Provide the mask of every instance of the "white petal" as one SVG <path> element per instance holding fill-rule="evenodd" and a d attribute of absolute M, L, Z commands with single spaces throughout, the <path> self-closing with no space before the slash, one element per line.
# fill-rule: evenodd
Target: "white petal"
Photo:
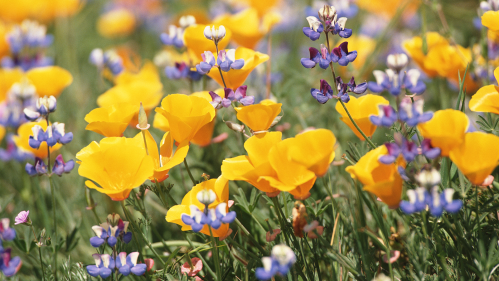
<path fill-rule="evenodd" d="M 110 257 L 111 258 L 109 254 L 103 254 L 102 256 L 101 254 L 101 259 L 103 263 L 103 266 L 107 268 L 109 268 L 110 261 Z"/>
<path fill-rule="evenodd" d="M 211 26 L 206 26 L 204 30 L 204 35 L 206 38 L 211 40 L 213 37 L 212 38 L 213 34 L 210 28 L 210 27 Z"/>
<path fill-rule="evenodd" d="M 419 70 L 415 69 L 412 69 L 407 72 L 407 77 L 408 75 L 409 80 L 413 86 L 416 86 L 420 76 L 421 75 Z"/>
<path fill-rule="evenodd" d="M 218 29 L 217 39 L 219 39 L 219 40 L 225 37 L 226 33 L 226 30 L 224 26 L 222 25 L 220 25 Z"/>
<path fill-rule="evenodd" d="M 99 267 L 101 263 L 101 255 L 97 253 L 96 253 L 91 256 L 94 258 L 96 266 Z"/>
<path fill-rule="evenodd" d="M 380 70 L 374 70 L 373 73 L 374 76 L 378 85 L 381 85 L 387 77 L 386 73 Z"/>
<path fill-rule="evenodd" d="M 96 226 L 92 226 L 92 229 L 96 235 L 96 236 L 101 237 L 103 232 L 103 228 L 100 226 L 94 225 Z"/>
<path fill-rule="evenodd" d="M 139 252 L 133 252 L 128 255 L 129 256 L 131 261 L 134 266 L 137 265 L 137 261 L 139 254 Z"/>
<path fill-rule="evenodd" d="M 342 17 L 338 19 L 337 21 L 338 25 L 342 28 L 340 29 L 344 29 L 346 25 L 347 19 L 346 17 Z"/>
<path fill-rule="evenodd" d="M 230 49 L 226 51 L 226 54 L 227 58 L 233 62 L 236 60 L 235 57 L 235 49 Z"/>
<path fill-rule="evenodd" d="M 127 256 L 126 252 L 121 252 L 118 254 L 118 258 L 120 259 L 122 265 L 125 265 L 126 263 L 126 256 Z"/>

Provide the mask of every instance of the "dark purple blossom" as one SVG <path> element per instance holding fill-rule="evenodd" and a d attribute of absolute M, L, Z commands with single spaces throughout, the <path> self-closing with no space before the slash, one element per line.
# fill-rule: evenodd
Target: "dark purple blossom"
<path fill-rule="evenodd" d="M 320 80 L 320 89 L 315 89 L 314 87 L 311 91 L 311 94 L 318 102 L 322 104 L 326 103 L 329 99 L 333 98 L 333 91 L 330 85 L 324 80 Z"/>
<path fill-rule="evenodd" d="M 346 66 L 349 64 L 348 63 L 352 62 L 356 59 L 357 55 L 357 51 L 348 52 L 348 42 L 343 42 L 337 47 L 332 49 L 331 58 L 332 62 L 338 63 L 338 64 L 342 66 Z"/>
<path fill-rule="evenodd" d="M 411 101 L 403 100 L 400 104 L 400 109 L 398 113 L 400 120 L 404 122 L 409 126 L 413 127 L 421 123 L 424 123 L 430 120 L 433 116 L 433 112 L 423 112 L 423 108 L 424 102 L 423 100 L 418 100 L 413 103 Z"/>
<path fill-rule="evenodd" d="M 377 126 L 381 126 L 388 127 L 392 126 L 397 120 L 397 114 L 395 110 L 392 106 L 388 105 L 379 105 L 379 115 L 372 115 L 369 117 L 371 122 L 372 123 Z"/>

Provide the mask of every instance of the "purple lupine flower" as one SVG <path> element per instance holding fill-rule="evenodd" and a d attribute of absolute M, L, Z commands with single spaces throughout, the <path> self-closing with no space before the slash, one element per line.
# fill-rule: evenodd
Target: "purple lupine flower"
<path fill-rule="evenodd" d="M 147 265 L 145 264 L 138 264 L 137 262 L 139 254 L 139 252 L 133 252 L 127 255 L 126 256 L 126 252 L 122 252 L 118 254 L 118 257 L 116 261 L 116 268 L 118 268 L 119 272 L 125 276 L 127 276 L 131 273 L 132 273 L 137 276 L 141 276 L 145 273 L 147 269 Z"/>
<path fill-rule="evenodd" d="M 93 277 L 97 277 L 99 276 L 103 278 L 104 279 L 110 276 L 115 267 L 115 262 L 113 258 L 109 255 L 107 254 L 93 254 L 92 257 L 93 257 L 95 261 L 95 265 L 90 265 L 86 268 L 89 275 Z"/>
<path fill-rule="evenodd" d="M 132 232 L 127 231 L 128 229 L 129 222 L 128 221 L 124 221 L 120 218 L 118 222 L 118 230 L 121 237 L 122 235 L 122 239 L 124 243 L 128 244 L 132 239 Z"/>
<path fill-rule="evenodd" d="M 413 127 L 421 123 L 424 123 L 430 120 L 433 116 L 433 112 L 423 112 L 423 108 L 424 102 L 423 100 L 418 100 L 413 103 L 411 101 L 403 100 L 400 104 L 400 109 L 398 113 L 400 120 L 404 122 L 409 126 Z"/>
<path fill-rule="evenodd" d="M 229 107 L 233 101 L 237 101 L 245 106 L 250 105 L 254 103 L 254 97 L 246 95 L 247 88 L 246 84 L 237 88 L 235 92 L 229 88 L 224 88 L 224 98 L 220 97 L 220 96 L 211 90 L 209 93 L 212 99 L 211 104 L 216 108 L 214 109 L 219 109 L 223 107 Z"/>
<path fill-rule="evenodd" d="M 109 237 L 108 232 L 109 227 L 107 223 L 104 223 L 99 226 L 100 225 L 93 226 L 92 229 L 96 235 L 96 236 L 90 238 L 90 243 L 93 247 L 97 248 L 104 244 L 105 243 L 107 238 Z"/>
<path fill-rule="evenodd" d="M 181 219 L 183 223 L 191 227 L 194 232 L 198 232 L 201 231 L 204 226 L 205 225 L 209 225 L 211 222 L 210 218 L 205 213 L 201 211 L 194 205 L 190 205 L 190 210 L 191 215 L 183 214 L 181 215 Z"/>
<path fill-rule="evenodd" d="M 244 59 L 240 59 L 236 60 L 235 57 L 235 49 L 230 49 L 226 51 L 225 50 L 221 50 L 218 54 L 217 63 L 221 70 L 225 72 L 227 72 L 231 69 L 235 69 L 236 70 L 241 69 L 244 65 L 245 62 Z"/>
<path fill-rule="evenodd" d="M 426 86 L 423 82 L 419 80 L 421 74 L 419 70 L 415 69 L 410 69 L 412 70 L 407 71 L 405 75 L 405 79 L 404 84 L 405 89 L 411 93 L 416 95 L 420 95 L 426 90 Z"/>
<path fill-rule="evenodd" d="M 429 206 L 430 212 L 433 216 L 438 217 L 442 215 L 444 210 L 452 214 L 457 213 L 462 208 L 463 202 L 458 199 L 454 200 L 453 198 L 454 190 L 450 188 L 445 189 L 442 193 L 438 193 L 438 186 L 434 186 L 431 190 L 430 196 L 427 199 L 427 205 Z"/>
<path fill-rule="evenodd" d="M 209 51 L 206 51 L 202 54 L 201 54 L 203 61 L 196 65 L 196 69 L 199 73 L 203 74 L 207 74 L 214 66 L 215 68 L 216 62 L 215 58 L 213 54 L 213 53 Z"/>
<path fill-rule="evenodd" d="M 10 241 L 16 238 L 16 231 L 12 228 L 10 228 L 10 219 L 6 218 L 2 218 L 4 219 L 0 219 L 0 238 L 5 241 Z M 1 247 L 1 243 L 0 245 Z"/>
<path fill-rule="evenodd" d="M 309 24 L 309 27 L 303 27 L 303 33 L 313 41 L 315 41 L 320 38 L 321 33 L 325 30 L 324 29 L 323 25 L 320 20 L 313 16 L 310 16 L 306 18 Z"/>
<path fill-rule="evenodd" d="M 235 100 L 236 100 L 245 106 L 252 105 L 254 102 L 254 96 L 247 96 L 246 94 L 247 90 L 247 86 L 246 85 L 242 85 L 236 89 L 234 96 L 235 96 Z"/>
<path fill-rule="evenodd" d="M 33 165 L 29 163 L 26 163 L 25 167 L 25 171 L 27 172 L 29 176 L 36 176 L 36 175 L 40 176 L 46 174 L 47 174 L 48 170 L 47 167 L 44 162 L 41 158 L 36 157 L 35 160 L 35 164 Z"/>
<path fill-rule="evenodd" d="M 427 201 L 430 196 L 430 195 L 426 189 L 427 188 L 421 187 L 419 187 L 414 190 L 408 190 L 406 194 L 408 195 L 409 201 L 404 201 L 406 200 L 401 201 L 400 206 L 400 208 L 404 213 L 409 215 L 415 213 L 415 212 L 419 212 L 425 209 L 427 204 Z"/>
<path fill-rule="evenodd" d="M 0 264 L 0 269 L 6 277 L 10 277 L 16 274 L 19 270 L 22 264 L 21 258 L 17 256 L 13 258 L 11 258 L 11 250 L 12 249 L 8 248 L 1 253 Z"/>
<path fill-rule="evenodd" d="M 26 118 L 30 121 L 34 121 L 40 118 L 41 117 L 53 112 L 56 110 L 57 104 L 56 98 L 54 96 L 50 96 L 50 97 L 45 96 L 45 97 L 37 99 L 36 103 L 35 108 L 34 110 L 28 107 L 24 109 L 24 113 Z"/>
<path fill-rule="evenodd" d="M 19 162 L 23 162 L 27 160 L 32 159 L 34 158 L 32 154 L 26 151 L 17 148 L 17 147 L 13 139 L 13 134 L 9 134 L 6 139 L 7 139 L 7 145 L 6 149 L 0 149 L 0 160 L 3 161 L 9 161 L 13 159 Z"/>
<path fill-rule="evenodd" d="M 395 110 L 392 106 L 388 105 L 379 105 L 379 114 L 377 115 L 371 115 L 369 118 L 371 122 L 372 123 L 377 126 L 381 126 L 388 127 L 392 126 L 397 120 L 397 114 Z"/>
<path fill-rule="evenodd" d="M 323 69 L 327 69 L 328 68 L 331 61 L 331 56 L 328 52 L 327 48 L 322 44 L 321 45 L 321 49 L 320 51 L 314 48 L 313 47 L 309 48 L 310 55 L 310 59 L 304 58 L 301 59 L 301 62 L 304 67 L 309 68 L 314 68 L 318 62 L 319 66 Z"/>
<path fill-rule="evenodd" d="M 433 147 L 431 144 L 431 140 L 429 139 L 424 139 L 421 143 L 422 154 L 429 159 L 434 159 L 440 156 L 441 150 L 441 149 L 437 147 Z"/>
<path fill-rule="evenodd" d="M 338 97 L 342 99 L 343 102 L 347 103 L 350 99 L 348 92 L 352 92 L 357 94 L 361 94 L 365 92 L 367 89 L 367 83 L 362 83 L 358 85 L 356 85 L 354 77 L 352 77 L 350 81 L 348 83 L 344 83 L 339 75 L 336 79 L 337 88 L 338 92 Z"/>
<path fill-rule="evenodd" d="M 413 161 L 418 154 L 418 147 L 414 142 L 408 141 L 400 134 L 396 133 L 394 136 L 395 142 L 393 143 L 384 143 L 388 151 L 387 155 L 380 156 L 379 161 L 384 164 L 391 164 L 395 162 L 401 153 L 407 162 Z"/>
<path fill-rule="evenodd" d="M 31 220 L 29 218 L 29 210 L 27 211 L 21 211 L 15 218 L 15 225 L 22 224 L 31 225 Z"/>
<path fill-rule="evenodd" d="M 176 80 L 177 79 L 186 78 L 189 74 L 190 70 L 188 66 L 185 62 L 181 62 L 181 63 L 176 62 L 173 66 L 169 66 L 165 67 L 165 72 L 166 76 L 170 79 Z"/>
<path fill-rule="evenodd" d="M 32 127 L 32 131 L 33 135 L 29 137 L 29 144 L 31 148 L 37 149 L 39 148 L 42 142 L 46 142 L 48 139 L 48 129 L 46 133 L 40 125 L 36 125 Z M 56 142 L 51 145 L 54 146 Z"/>
<path fill-rule="evenodd" d="M 219 95 L 212 91 L 209 92 L 209 93 L 212 99 L 213 100 L 209 103 L 216 109 L 220 109 L 223 107 L 222 100 L 223 102 L 223 98 L 219 96 Z"/>
<path fill-rule="evenodd" d="M 72 141 L 73 137 L 73 132 L 65 133 L 65 125 L 64 123 L 54 122 L 51 127 L 51 130 L 47 130 L 52 133 L 52 137 L 56 142 L 64 145 Z M 47 140 L 47 142 L 50 146 L 50 134 L 49 136 L 49 140 Z"/>
<path fill-rule="evenodd" d="M 64 162 L 62 155 L 58 155 L 55 160 L 55 162 L 52 171 L 53 173 L 59 175 L 57 176 L 62 176 L 63 173 L 69 173 L 73 169 L 75 164 L 74 160 L 71 159 L 70 161 L 66 162 Z"/>
<path fill-rule="evenodd" d="M 349 29 L 345 28 L 346 22 L 347 22 L 347 18 L 345 17 L 341 17 L 343 18 L 339 18 L 334 24 L 334 27 L 331 32 L 334 35 L 338 34 L 340 37 L 345 38 L 349 38 L 352 34 L 352 29 Z"/>
<path fill-rule="evenodd" d="M 378 70 L 373 71 L 373 74 L 377 82 L 368 82 L 368 86 L 369 90 L 375 93 L 380 93 L 384 91 L 388 91 L 391 95 L 398 96 L 401 92 L 403 77 L 399 74 L 388 68 L 385 72 Z"/>
<path fill-rule="evenodd" d="M 330 99 L 333 98 L 333 91 L 330 85 L 325 80 L 321 79 L 320 82 L 320 89 L 314 89 L 316 88 L 311 89 L 311 94 L 319 103 L 324 104 Z"/>
<path fill-rule="evenodd" d="M 296 257 L 292 249 L 285 245 L 277 245 L 272 248 L 271 257 L 266 257 L 262 258 L 263 268 L 257 268 L 255 274 L 258 280 L 267 280 L 271 279 L 274 275 L 278 274 L 281 276 L 285 276 L 289 271 L 291 267 L 296 261 Z"/>
<path fill-rule="evenodd" d="M 169 28 L 168 33 L 162 33 L 160 36 L 161 42 L 165 45 L 172 45 L 178 48 L 182 48 L 184 47 L 183 34 L 183 29 L 175 26 L 176 25 L 170 25 Z"/>
<path fill-rule="evenodd" d="M 338 47 L 334 48 L 333 49 L 331 55 L 331 61 L 337 63 L 342 66 L 346 66 L 349 64 L 348 63 L 352 62 L 356 59 L 357 55 L 357 51 L 348 52 L 348 42 L 342 42 Z"/>

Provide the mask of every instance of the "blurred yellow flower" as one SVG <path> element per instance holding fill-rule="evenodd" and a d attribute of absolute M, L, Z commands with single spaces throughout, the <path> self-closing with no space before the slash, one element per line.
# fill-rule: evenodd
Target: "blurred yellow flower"
<path fill-rule="evenodd" d="M 187 141 L 191 141 L 201 128 L 212 121 L 216 115 L 215 110 L 208 100 L 204 98 L 179 94 L 172 94 L 174 95 L 169 95 L 162 100 L 161 107 L 156 108 L 156 112 L 163 115 L 167 119 L 169 126 L 169 130 L 174 140 L 180 143 Z"/>
<path fill-rule="evenodd" d="M 256 9 L 260 17 L 264 16 L 266 14 L 271 10 L 275 8 L 281 4 L 283 0 L 231 0 L 236 4 L 245 4 L 252 8 Z"/>
<path fill-rule="evenodd" d="M 6 41 L 6 37 L 8 30 L 8 26 L 1 21 L 0 22 L 0 57 L 2 57 L 2 58 L 8 54 L 10 50 L 9 49 L 9 44 L 7 40 Z"/>
<path fill-rule="evenodd" d="M 471 133 L 467 133 L 464 137 L 464 140 L 461 144 L 450 151 L 450 158 L 457 166 L 462 173 L 475 185 L 480 185 L 492 172 L 499 163 L 499 137 L 494 135 L 481 132 L 475 132 Z"/>
<path fill-rule="evenodd" d="M 202 59 L 201 55 L 206 51 L 210 51 L 214 54 L 216 54 L 216 49 L 215 45 L 212 41 L 205 38 L 204 33 L 205 25 L 198 24 L 190 26 L 185 29 L 183 37 L 185 46 L 187 49 L 192 59 L 194 64 L 199 63 Z M 224 38 L 218 42 L 218 49 L 221 50 L 225 49 L 229 43 L 232 35 L 232 32 L 228 29 L 226 29 L 226 34 Z M 218 24 L 214 26 L 218 29 Z M 236 58 L 240 59 L 239 58 L 236 54 Z"/>
<path fill-rule="evenodd" d="M 390 19 L 394 17 L 398 10 L 400 8 L 405 6 L 403 13 L 404 18 L 410 18 L 417 10 L 420 4 L 420 1 L 406 0 L 359 0 L 355 3 L 360 7 L 358 8 L 364 9 L 374 14 L 383 16 L 387 19 Z"/>
<path fill-rule="evenodd" d="M 488 85 L 479 89 L 476 94 L 472 96 L 469 102 L 469 107 L 471 111 L 480 112 L 488 112 L 492 113 L 499 114 L 499 87 L 492 85 Z M 499 68 L 495 68 L 494 75 L 496 79 L 499 79 Z"/>
<path fill-rule="evenodd" d="M 497 32 L 499 31 L 499 11 L 488 11 L 484 13 L 481 18 L 482 25 L 488 28 L 489 30 Z"/>
<path fill-rule="evenodd" d="M 351 50 L 357 50 L 358 54 L 356 59 L 351 64 L 355 70 L 360 70 L 365 64 L 366 60 L 374 50 L 376 46 L 376 42 L 373 38 L 363 35 L 352 35 L 348 40 L 348 48 Z M 348 66 L 339 68 L 342 73 L 348 70 Z M 336 47 L 338 47 L 344 41 L 339 41 Z"/>
<path fill-rule="evenodd" d="M 379 157 L 388 153 L 386 146 L 382 145 L 375 149 L 370 151 L 359 159 L 359 161 L 354 165 L 346 167 L 346 171 L 350 174 L 352 178 L 358 180 L 364 185 L 363 189 L 372 193 L 378 197 L 391 208 L 397 208 L 401 200 L 401 197 L 403 181 L 398 172 L 397 166 L 401 166 L 405 167 L 403 160 L 389 165 L 383 164 L 378 161 Z"/>
<path fill-rule="evenodd" d="M 244 67 L 238 70 L 233 70 L 233 69 L 228 72 L 222 72 L 227 88 L 230 88 L 234 90 L 240 86 L 242 86 L 246 79 L 253 70 L 259 65 L 269 59 L 268 55 L 257 52 L 247 48 L 241 47 L 237 47 L 235 54 L 235 59 L 244 59 L 245 61 Z M 221 87 L 224 87 L 219 71 L 213 70 L 208 73 L 208 76 L 215 80 Z"/>
<path fill-rule="evenodd" d="M 255 47 L 263 37 L 269 33 L 270 29 L 281 20 L 279 14 L 271 12 L 265 14 L 260 19 L 257 8 L 248 8 L 234 15 L 227 14 L 217 17 L 214 21 L 215 25 L 223 25 L 232 32 L 232 40 L 239 45 L 247 48 L 254 49 Z"/>
<path fill-rule="evenodd" d="M 469 125 L 469 120 L 465 113 L 458 110 L 450 109 L 440 110 L 436 112 L 431 120 L 427 122 L 418 125 L 418 129 L 423 137 L 431 140 L 431 146 L 441 148 L 441 156 L 449 156 L 449 152 L 455 147 L 461 144 L 464 139 L 464 137 Z"/>
<path fill-rule="evenodd" d="M 6 132 L 6 128 L 4 126 L 0 125 L 0 142 L 2 141 L 4 137 Z"/>
<path fill-rule="evenodd" d="M 116 104 L 124 103 L 132 105 L 136 107 L 136 113 L 131 122 L 132 125 L 136 125 L 138 111 L 141 101 L 146 113 L 149 113 L 153 108 L 157 106 L 161 99 L 162 95 L 162 84 L 156 67 L 148 61 L 138 73 L 133 73 L 126 70 L 116 77 L 115 81 L 116 85 L 98 97 L 97 104 L 101 107 L 109 107 Z"/>
<path fill-rule="evenodd" d="M 190 205 L 195 205 L 199 210 L 204 211 L 205 205 L 201 204 L 197 198 L 198 193 L 203 190 L 210 190 L 214 191 L 216 195 L 216 200 L 208 207 L 212 208 L 221 203 L 228 203 L 229 191 L 228 180 L 222 176 L 218 178 L 202 182 L 193 187 L 183 198 L 181 204 L 174 206 L 168 210 L 166 217 L 166 221 L 180 225 L 182 231 L 187 231 L 192 229 L 191 226 L 184 224 L 181 218 L 182 214 L 191 215 Z M 229 225 L 222 222 L 222 225 L 217 229 L 212 229 L 214 237 L 225 237 L 229 230 Z M 207 225 L 205 225 L 200 232 L 207 235 L 211 235 Z"/>
<path fill-rule="evenodd" d="M 111 137 L 102 139 L 100 143 L 94 142 L 87 146 L 77 153 L 76 157 L 79 161 L 80 166 L 78 171 L 81 176 L 90 179 L 85 182 L 86 186 L 96 190 L 107 195 L 114 201 L 121 201 L 127 199 L 132 189 L 138 187 L 153 175 L 154 167 L 154 162 L 152 157 L 147 155 L 143 140 L 136 137 L 132 139 L 123 137 Z M 138 134 L 142 138 L 141 133 Z"/>
<path fill-rule="evenodd" d="M 370 115 L 379 115 L 379 105 L 387 105 L 390 103 L 386 99 L 381 96 L 371 94 L 367 94 L 359 98 L 352 96 L 351 95 L 349 103 L 345 103 L 345 105 L 353 119 L 366 136 L 371 137 L 374 133 L 377 127 L 368 119 Z M 344 122 L 355 134 L 360 140 L 365 140 L 361 133 L 360 134 L 351 121 L 341 103 L 338 101 L 335 107 L 338 112 L 341 115 L 340 120 Z"/>
<path fill-rule="evenodd" d="M 222 175 L 230 180 L 244 180 L 264 192 L 271 193 L 282 191 L 290 192 L 296 199 L 304 199 L 310 196 L 309 192 L 318 176 L 323 176 L 326 172 L 335 155 L 334 150 L 336 139 L 333 133 L 324 129 L 318 129 L 305 132 L 294 137 L 281 141 L 282 133 L 278 132 L 269 132 L 253 136 L 246 141 L 244 147 L 249 154 L 223 160 Z"/>
<path fill-rule="evenodd" d="M 130 35 L 135 29 L 136 25 L 136 18 L 132 12 L 123 8 L 112 10 L 105 14 L 101 15 L 98 20 L 97 25 L 98 32 L 104 37 L 112 38 Z"/>
<path fill-rule="evenodd" d="M 445 77 L 455 84 L 457 85 L 459 81 L 458 71 L 463 78 L 467 65 L 471 62 L 472 56 L 471 49 L 463 47 L 459 45 L 451 45 L 448 40 L 436 32 L 426 32 L 427 54 L 423 53 L 423 39 L 418 36 L 403 42 L 403 47 L 407 53 L 426 74 L 431 78 L 437 76 Z M 474 90 L 477 86 L 471 75 L 466 75 L 465 86 L 468 90 Z"/>
<path fill-rule="evenodd" d="M 36 157 L 43 159 L 48 157 L 47 143 L 43 141 L 38 149 L 32 148 L 29 144 L 29 137 L 33 135 L 32 129 L 36 124 L 42 127 L 45 132 L 47 129 L 47 124 L 45 120 L 37 122 L 30 122 L 22 124 L 18 129 L 17 135 L 13 136 L 13 140 L 19 150 L 33 154 Z M 57 150 L 63 145 L 58 143 L 49 149 L 51 153 Z"/>
<path fill-rule="evenodd" d="M 51 96 L 58 97 L 64 89 L 68 86 L 73 82 L 73 78 L 70 72 L 60 67 L 56 66 L 47 66 L 45 67 L 40 67 L 34 68 L 26 72 L 26 76 L 33 85 L 35 86 L 38 96 L 42 97 L 47 96 Z"/>
<path fill-rule="evenodd" d="M 12 69 L 8 69 L 0 68 L 0 102 L 3 102 L 7 97 L 8 92 L 14 83 L 19 82 L 20 82 L 24 75 L 23 71 L 22 70 L 18 68 Z"/>
<path fill-rule="evenodd" d="M 278 103 L 270 104 L 261 103 L 247 106 L 239 107 L 235 108 L 237 113 L 236 118 L 247 126 L 254 132 L 259 132 L 268 130 L 275 119 L 281 111 L 282 104 Z"/>
<path fill-rule="evenodd" d="M 85 121 L 89 123 L 85 129 L 98 133 L 106 137 L 121 137 L 132 120 L 133 117 L 138 114 L 139 107 L 132 104 L 120 103 L 109 106 L 95 109 L 85 116 Z"/>
<path fill-rule="evenodd" d="M 212 118 L 214 119 L 209 123 L 203 126 L 196 134 L 191 141 L 191 143 L 198 145 L 202 147 L 209 145 L 211 143 L 215 125 L 216 121 L 216 118 Z M 211 103 L 212 99 L 208 91 L 204 91 L 200 92 L 196 92 L 191 95 L 201 97 L 205 99 Z M 224 89 L 218 89 L 214 91 L 214 92 L 219 95 L 219 96 L 224 97 L 225 94 Z"/>
<path fill-rule="evenodd" d="M 44 3 L 37 9 L 32 11 L 35 18 L 41 21 L 46 22 L 50 21 L 58 17 L 67 17 L 73 15 L 80 10 L 83 6 L 84 2 L 80 0 L 38 0 Z"/>

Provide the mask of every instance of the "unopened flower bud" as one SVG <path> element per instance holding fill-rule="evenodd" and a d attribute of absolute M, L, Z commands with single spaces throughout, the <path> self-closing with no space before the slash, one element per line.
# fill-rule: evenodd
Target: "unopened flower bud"
<path fill-rule="evenodd" d="M 278 124 L 282 118 L 282 116 L 276 116 L 271 124 L 270 128 L 271 128 Z"/>
<path fill-rule="evenodd" d="M 214 44 L 218 44 L 218 42 L 224 38 L 226 34 L 226 30 L 224 26 L 222 25 L 221 25 L 217 28 L 216 29 L 214 25 L 212 26 L 206 26 L 204 30 L 204 35 L 207 39 L 212 40 L 216 43 Z"/>
<path fill-rule="evenodd" d="M 336 8 L 333 6 L 324 5 L 319 11 L 318 13 L 320 18 L 325 21 L 329 20 L 330 21 L 335 17 L 336 13 Z"/>
<path fill-rule="evenodd" d="M 185 15 L 187 16 L 183 16 L 179 19 L 179 23 L 182 28 L 186 28 L 192 25 L 196 24 L 196 20 L 194 16 L 190 15 Z"/>
<path fill-rule="evenodd" d="M 230 121 L 227 121 L 225 122 L 228 127 L 232 130 L 236 132 L 243 132 L 244 130 L 244 125 L 237 124 Z"/>
<path fill-rule="evenodd" d="M 45 228 L 43 229 L 42 230 L 40 234 L 40 237 L 43 238 L 45 238 L 46 233 L 46 229 Z"/>
<path fill-rule="evenodd" d="M 421 186 L 430 188 L 439 184 L 441 180 L 441 176 L 439 171 L 434 168 L 424 168 L 421 172 L 416 175 L 415 178 Z"/>
<path fill-rule="evenodd" d="M 148 124 L 147 115 L 143 107 L 142 103 L 141 101 L 140 106 L 138 118 L 138 123 L 136 127 L 141 130 L 146 130 L 150 128 L 150 124 Z"/>
<path fill-rule="evenodd" d="M 408 62 L 408 56 L 402 53 L 400 54 L 392 54 L 387 57 L 387 66 L 391 69 L 398 73 L 404 68 L 407 66 Z"/>
<path fill-rule="evenodd" d="M 205 205 L 209 205 L 215 201 L 216 199 L 216 195 L 214 191 L 205 189 L 206 190 L 202 190 L 196 194 L 198 195 L 196 196 L 199 202 Z"/>

